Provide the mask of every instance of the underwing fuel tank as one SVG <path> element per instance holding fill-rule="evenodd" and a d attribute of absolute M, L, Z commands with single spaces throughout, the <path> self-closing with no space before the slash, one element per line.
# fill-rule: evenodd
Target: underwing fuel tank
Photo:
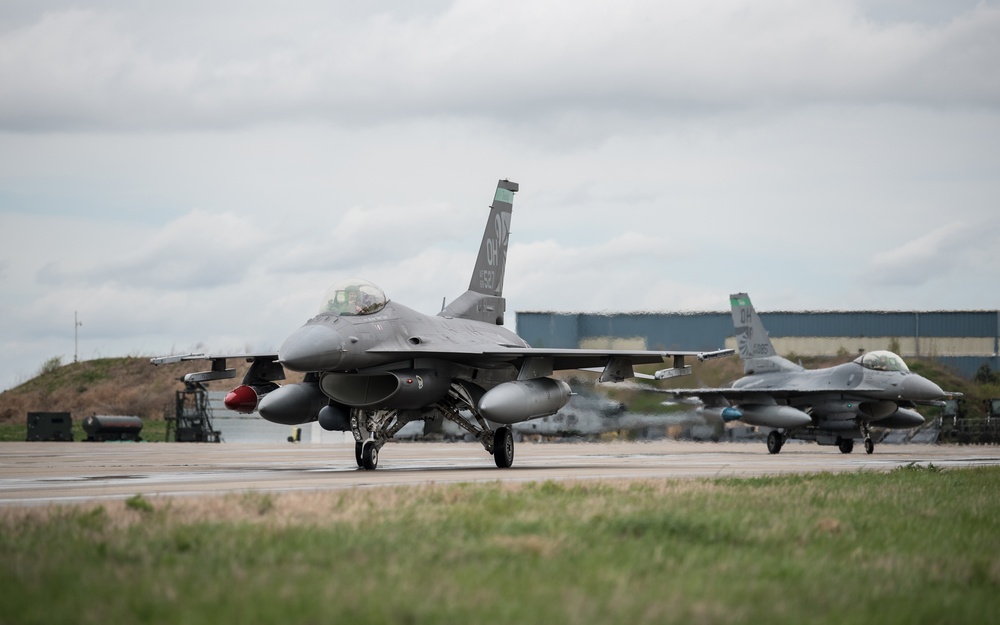
<path fill-rule="evenodd" d="M 872 421 L 872 424 L 881 427 L 896 429 L 904 429 L 917 427 L 925 423 L 924 417 L 914 410 L 903 408 L 898 408 L 894 413 L 889 416 L 882 419 Z"/>
<path fill-rule="evenodd" d="M 260 401 L 258 411 L 261 416 L 269 421 L 285 425 L 296 425 L 316 421 L 320 411 L 329 402 L 316 383 L 294 383 L 282 386 L 264 396 Z"/>
<path fill-rule="evenodd" d="M 890 401 L 871 400 L 863 401 L 841 400 L 842 401 L 830 401 L 814 404 L 814 413 L 828 417 L 832 415 L 855 415 L 868 418 L 873 421 L 881 419 L 893 414 L 897 409 L 897 403 Z"/>
<path fill-rule="evenodd" d="M 809 424 L 813 419 L 804 412 L 793 407 L 780 405 L 741 405 L 740 409 L 743 415 L 741 419 L 745 424 L 778 428 L 792 428 L 799 427 Z"/>
<path fill-rule="evenodd" d="M 511 424 L 554 414 L 568 402 L 571 392 L 569 385 L 561 380 L 543 377 L 526 380 L 521 380 L 503 383 L 486 392 L 479 401 L 478 408 L 481 415 L 487 419 L 498 423 Z"/>

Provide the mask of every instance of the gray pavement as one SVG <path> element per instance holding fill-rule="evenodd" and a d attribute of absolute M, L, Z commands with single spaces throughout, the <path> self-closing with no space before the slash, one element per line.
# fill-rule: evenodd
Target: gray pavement
<path fill-rule="evenodd" d="M 743 477 L 791 473 L 866 471 L 885 471 L 912 463 L 929 464 L 944 468 L 1000 464 L 1000 446 L 880 445 L 872 456 L 862 453 L 842 454 L 835 448 L 790 443 L 777 455 L 770 455 L 761 443 L 700 443 L 660 440 L 648 442 L 580 443 L 517 443 L 513 467 L 500 471 L 478 443 L 388 443 L 382 450 L 377 471 L 360 471 L 355 464 L 352 445 L 291 444 L 91 443 L 0 443 L 0 506 L 38 505 L 127 498 L 139 494 L 146 496 L 200 496 L 249 491 L 280 492 L 439 483 L 509 481 L 667 479 L 713 477 Z"/>

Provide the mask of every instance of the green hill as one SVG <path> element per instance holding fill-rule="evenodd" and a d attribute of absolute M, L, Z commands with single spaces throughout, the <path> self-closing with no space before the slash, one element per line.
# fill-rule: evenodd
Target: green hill
<path fill-rule="evenodd" d="M 154 367 L 147 357 L 124 357 L 120 358 L 104 358 L 61 365 L 57 362 L 47 363 L 36 377 L 0 394 L 0 424 L 15 422 L 24 423 L 28 412 L 70 412 L 76 421 L 91 415 L 135 415 L 145 420 L 163 420 L 165 413 L 173 410 L 175 391 L 185 388 L 178 378 L 187 373 L 208 367 L 207 361 L 179 363 Z M 230 361 L 230 366 L 237 368 L 237 379 L 212 382 L 206 386 L 211 390 L 229 390 L 238 384 L 248 365 L 243 362 Z"/>

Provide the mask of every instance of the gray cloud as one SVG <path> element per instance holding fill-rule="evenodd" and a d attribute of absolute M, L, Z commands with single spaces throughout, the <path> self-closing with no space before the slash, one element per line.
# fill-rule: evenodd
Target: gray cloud
<path fill-rule="evenodd" d="M 456 2 L 437 13 L 420 14 L 389 12 L 343 16 L 331 9 L 307 16 L 293 11 L 277 16 L 249 12 L 241 17 L 209 10 L 194 24 L 165 9 L 151 15 L 126 6 L 101 10 L 55 9 L 6 29 L 0 36 L 0 72 L 7 95 L 0 104 L 0 127 L 16 131 L 234 128 L 280 121 L 316 119 L 339 124 L 374 123 L 426 117 L 463 116 L 551 122 L 572 114 L 661 116 L 735 108 L 785 106 L 814 102 L 897 103 L 996 107 L 1000 102 L 996 58 L 1000 58 L 1000 9 L 981 3 L 945 23 L 872 22 L 854 5 L 834 1 L 796 5 L 783 2 L 680 4 L 635 0 L 623 3 L 523 3 Z"/>
<path fill-rule="evenodd" d="M 239 283 L 255 268 L 255 260 L 271 246 L 266 232 L 231 214 L 211 214 L 196 210 L 169 224 L 147 240 L 132 240 L 127 245 L 129 251 L 109 254 L 96 246 L 90 254 L 70 261 L 64 260 L 47 263 L 39 270 L 38 279 L 41 284 L 49 286 L 84 285 L 89 286 L 114 285 L 134 289 L 154 291 L 164 289 L 203 289 Z"/>

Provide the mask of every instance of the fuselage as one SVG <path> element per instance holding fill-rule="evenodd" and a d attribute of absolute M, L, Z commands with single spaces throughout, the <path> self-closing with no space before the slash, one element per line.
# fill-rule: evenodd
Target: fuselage
<path fill-rule="evenodd" d="M 779 404 L 793 407 L 810 416 L 814 426 L 841 429 L 836 422 L 844 422 L 842 427 L 854 427 L 853 423 L 856 418 L 875 423 L 888 419 L 883 425 L 891 427 L 911 427 L 924 421 L 917 414 L 900 407 L 901 403 L 939 400 L 945 394 L 938 385 L 915 373 L 898 370 L 878 370 L 867 368 L 855 361 L 828 368 L 812 370 L 788 370 L 749 375 L 739 379 L 733 383 L 733 388 L 750 393 L 758 392 Z M 744 405 L 755 405 L 751 395 L 739 402 Z M 894 426 L 891 418 L 895 418 L 900 423 Z"/>
<path fill-rule="evenodd" d="M 527 343 L 505 327 L 472 320 L 426 315 L 390 300 L 378 313 L 364 316 L 342 316 L 324 313 L 316 316 L 288 337 L 278 352 L 279 360 L 288 369 L 301 372 L 353 372 L 388 366 L 416 359 L 433 359 L 436 354 L 448 354 L 450 359 L 474 367 L 495 366 L 495 360 L 478 357 L 485 350 L 505 346 L 528 347 Z M 400 351 L 407 353 L 405 359 L 400 358 Z"/>
<path fill-rule="evenodd" d="M 858 395 L 862 397 L 874 399 L 917 401 L 939 399 L 945 394 L 938 385 L 915 373 L 898 371 L 879 371 L 865 368 L 856 362 L 851 362 L 824 369 L 793 371 L 781 371 L 749 375 L 735 381 L 732 387 L 744 390 L 791 390 L 805 392 L 822 392 L 827 390 Z"/>

